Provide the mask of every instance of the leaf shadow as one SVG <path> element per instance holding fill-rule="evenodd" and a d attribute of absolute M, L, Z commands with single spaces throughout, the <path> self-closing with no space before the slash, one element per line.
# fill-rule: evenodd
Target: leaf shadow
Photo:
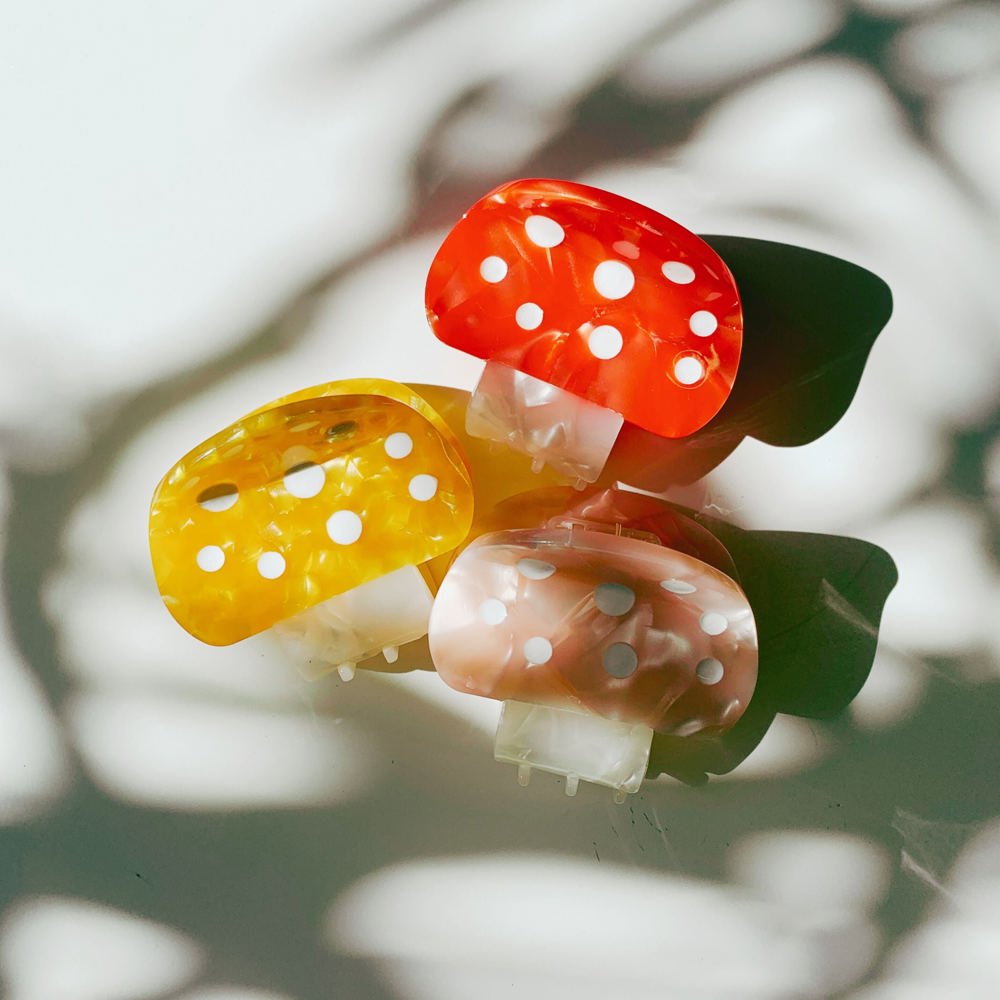
<path fill-rule="evenodd" d="M 694 518 L 712 531 L 730 551 L 757 622 L 760 653 L 758 684 L 749 707 L 737 724 L 724 734 L 700 738 L 684 738 L 655 734 L 648 776 L 667 773 L 689 784 L 704 784 L 710 774 L 729 773 L 759 745 L 778 712 L 810 718 L 829 718 L 841 712 L 859 692 L 870 672 L 875 655 L 879 624 L 886 601 L 898 578 L 892 557 L 876 545 L 857 539 L 808 533 L 745 530 L 699 514 Z"/>
<path fill-rule="evenodd" d="M 773 445 L 786 447 L 807 444 L 830 430 L 842 418 L 855 394 L 872 347 L 892 314 L 892 295 L 886 283 L 871 271 L 831 255 L 782 243 L 732 236 L 709 236 L 704 239 L 722 256 L 734 274 L 744 307 L 744 352 L 731 395 L 715 418 L 693 436 L 669 441 L 629 423 L 624 426 L 600 482 L 622 481 L 658 493 L 672 485 L 693 483 L 716 467 L 748 436 Z"/>

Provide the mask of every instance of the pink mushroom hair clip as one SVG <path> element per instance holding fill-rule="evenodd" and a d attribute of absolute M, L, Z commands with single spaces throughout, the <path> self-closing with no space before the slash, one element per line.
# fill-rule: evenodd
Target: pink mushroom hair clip
<path fill-rule="evenodd" d="M 496 759 L 516 764 L 523 785 L 534 768 L 565 775 L 567 794 L 574 794 L 580 779 L 612 787 L 619 801 L 639 788 L 646 772 L 654 732 L 683 736 L 725 731 L 739 719 L 750 701 L 757 679 L 757 636 L 754 616 L 725 549 L 706 530 L 655 499 L 609 489 L 534 528 L 495 531 L 478 538 L 459 555 L 444 578 L 431 613 L 428 638 L 435 667 L 445 682 L 459 691 L 494 698 L 504 703 L 495 743 Z"/>

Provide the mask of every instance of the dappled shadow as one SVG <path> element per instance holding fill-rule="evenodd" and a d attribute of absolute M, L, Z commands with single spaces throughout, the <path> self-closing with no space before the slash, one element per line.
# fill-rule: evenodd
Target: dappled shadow
<path fill-rule="evenodd" d="M 956 30 L 942 13 L 877 15 L 871 0 L 821 24 L 822 4 L 762 4 L 757 34 L 717 30 L 702 62 L 720 68 L 717 82 L 657 93 L 636 87 L 632 69 L 659 44 L 741 3 L 695 3 L 674 16 L 651 4 L 633 37 L 615 33 L 596 5 L 538 5 L 531 29 L 554 25 L 565 44 L 538 47 L 505 8 L 432 2 L 400 7 L 343 51 L 353 76 L 317 93 L 350 140 L 328 162 L 330 187 L 358 182 L 340 169 L 355 157 L 371 168 L 371 202 L 398 196 L 399 212 L 352 251 L 295 259 L 283 295 L 206 360 L 199 333 L 177 328 L 174 375 L 150 370 L 125 393 L 95 385 L 72 415 L 94 436 L 66 459 L 56 448 L 45 473 L 12 464 L 3 501 L 3 584 L 11 668 L 38 680 L 55 722 L 38 722 L 40 737 L 68 751 L 62 779 L 0 831 L 0 975 L 14 1000 L 42 995 L 55 980 L 58 936 L 22 917 L 18 905 L 37 896 L 101 903 L 129 920 L 172 927 L 205 950 L 205 963 L 169 995 L 223 982 L 291 998 L 468 996 L 447 976 L 465 967 L 479 996 L 568 990 L 581 1000 L 621 987 L 622 964 L 657 996 L 671 987 L 648 954 L 573 978 L 585 936 L 560 945 L 559 923 L 532 924 L 532 892 L 587 915 L 589 934 L 612 908 L 625 922 L 635 899 L 647 923 L 624 924 L 637 941 L 665 913 L 670 931 L 711 928 L 713 956 L 742 943 L 757 995 L 842 995 L 867 979 L 880 998 L 899 983 L 908 941 L 945 941 L 959 968 L 933 948 L 920 949 L 949 989 L 961 990 L 963 966 L 995 983 L 996 963 L 961 950 L 999 918 L 982 897 L 959 934 L 934 909 L 939 899 L 961 900 L 960 865 L 1000 813 L 996 786 L 998 686 L 987 629 L 961 642 L 929 622 L 919 641 L 901 651 L 875 646 L 882 608 L 896 577 L 891 559 L 872 542 L 816 533 L 761 532 L 709 522 L 731 550 L 761 626 L 761 687 L 743 723 L 713 747 L 656 743 L 653 769 L 705 787 L 654 779 L 620 809 L 593 787 L 568 802 L 556 781 L 540 776 L 525 790 L 490 756 L 491 705 L 443 692 L 428 673 L 301 686 L 257 646 L 202 652 L 164 629 L 144 550 L 120 512 L 140 511 L 167 456 L 158 429 L 240 375 L 258 377 L 263 401 L 275 366 L 307 348 L 304 372 L 350 355 L 357 329 L 344 329 L 330 296 L 400 247 L 437 233 L 486 190 L 513 176 L 577 176 L 664 207 L 701 230 L 760 235 L 709 237 L 737 276 L 747 314 L 744 370 L 728 405 L 698 437 L 678 448 L 628 430 L 615 453 L 621 479 L 657 489 L 703 476 L 748 437 L 788 447 L 819 439 L 863 395 L 945 460 L 870 506 L 848 463 L 841 477 L 859 501 L 844 532 L 869 538 L 916 502 L 958 499 L 983 510 L 989 548 L 979 565 L 963 553 L 956 574 L 985 610 L 997 584 L 997 400 L 979 401 L 976 376 L 991 384 L 996 301 L 976 263 L 993 246 L 983 221 L 989 160 L 939 126 L 951 105 L 905 84 L 896 41 L 915 23 L 939 40 Z M 323 737 L 288 755 L 278 728 L 250 752 L 197 707 L 244 712 L 244 733 L 262 716 L 294 720 L 294 735 L 340 727 L 368 756 L 365 783 L 330 801 L 303 792 L 269 804 L 253 773 L 266 762 L 294 788 L 309 750 L 335 775 L 348 766 Z M 850 120 L 878 104 L 861 137 L 837 133 L 844 159 L 829 166 L 811 156 L 818 96 L 787 74 L 833 58 L 854 85 L 841 110 Z M 416 905 L 405 877 L 368 896 L 370 875 L 407 873 L 433 861 L 449 893 L 434 904 L 462 918 L 449 926 Z M 711 124 L 758 83 L 770 84 L 767 113 L 743 103 L 771 159 L 765 172 L 745 133 L 723 140 Z M 908 581 L 904 558 L 927 542 L 902 529 L 901 582 L 886 611 L 933 608 L 948 575 Z M 714 996 L 747 997 L 739 982 L 718 980 L 693 945 L 666 963 Z M 425 332 L 417 300 L 407 329 L 383 329 L 378 301 L 361 336 L 383 335 L 386 353 L 421 352 Z M 77 333 L 72 312 L 38 367 L 77 380 L 71 347 Z M 825 878 L 828 854 L 801 852 L 819 839 L 843 862 L 837 873 L 874 886 L 849 904 Z M 483 956 L 464 927 L 480 934 L 517 925 L 532 932 L 498 956 Z M 163 32 L 163 93 L 175 90 L 186 44 Z M 868 357 L 892 305 L 884 282 L 840 257 L 863 260 L 891 283 L 902 320 Z M 229 766 L 249 796 L 241 806 L 211 796 Z M 22 401 L 3 426 L 12 451 L 35 413 Z M 81 721 L 80 699 L 99 706 L 100 755 Z M 109 100 L 76 64 L 82 106 Z M 305 51 L 336 28 L 289 26 Z M 498 863 L 467 894 L 464 879 L 482 856 Z M 200 768 L 179 749 L 194 733 L 210 760 Z M 226 121 L 262 92 L 226 96 Z M 39 37 L 75 38 L 80 26 L 46 24 Z M 2 766 L 25 768 L 30 740 L 20 741 Z M 385 141 L 364 146 L 354 130 L 372 122 Z M 695 881 L 698 921 L 676 904 Z M 875 682 L 887 678 L 879 715 L 859 710 L 874 703 Z M 140 725 L 126 725 L 135 694 L 147 708 Z M 922 59 L 945 58 L 947 44 L 913 49 Z M 707 198 L 682 180 L 685 173 L 707 177 Z M 75 988 L 85 993 L 87 964 L 76 955 Z M 641 902 L 647 880 L 661 887 L 654 908 Z M 363 923 L 366 898 L 387 930 Z M 406 665 L 428 667 L 425 647 L 416 646 Z M 11 389 L 18 389 L 20 354 L 10 352 Z M 772 844 L 784 853 L 769 869 L 760 849 Z M 88 202 L 84 169 L 70 202 Z M 812 16 L 798 43 L 784 28 Z M 119 149 L 98 173 L 119 177 Z M 425 964 L 393 973 L 399 955 Z M 501 139 L 480 156 L 476 135 Z M 178 211 L 201 211 L 185 189 Z M 779 927 L 771 939 L 751 936 L 761 925 Z M 152 336 L 137 313 L 135 341 Z M 169 177 L 163 191 L 198 179 Z M 380 172 L 388 155 L 405 168 Z M 94 537 L 78 541 L 84 516 Z M 145 260 L 139 235 L 128 251 Z"/>

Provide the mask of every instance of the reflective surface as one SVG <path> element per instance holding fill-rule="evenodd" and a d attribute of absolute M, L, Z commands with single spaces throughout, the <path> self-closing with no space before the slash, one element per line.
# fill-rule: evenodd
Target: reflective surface
<path fill-rule="evenodd" d="M 705 424 L 723 406 L 736 376 L 742 340 L 742 313 L 733 276 L 715 251 L 697 236 L 654 211 L 622 197 L 584 185 L 555 180 L 525 180 L 505 184 L 476 203 L 451 230 L 434 259 L 426 282 L 427 315 L 438 338 L 462 351 L 506 365 L 617 412 L 627 420 L 664 437 L 683 437 Z"/>

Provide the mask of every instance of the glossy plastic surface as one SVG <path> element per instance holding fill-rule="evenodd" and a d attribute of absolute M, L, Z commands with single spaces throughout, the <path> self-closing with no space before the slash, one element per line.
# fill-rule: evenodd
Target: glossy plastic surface
<path fill-rule="evenodd" d="M 649 540 L 708 564 L 738 583 L 739 579 L 732 557 L 726 548 L 712 532 L 672 504 L 660 498 L 617 488 L 605 488 L 574 494 L 565 510 L 550 517 L 547 522 L 548 526 L 555 527 L 576 521 L 593 526 L 604 525 L 606 530 Z"/>
<path fill-rule="evenodd" d="M 418 565 L 457 546 L 465 538 L 472 520 L 473 498 L 470 476 L 453 435 L 429 406 L 407 387 L 382 380 L 351 380 L 302 391 L 256 411 L 203 442 L 172 468 L 154 493 L 150 517 L 150 547 L 158 586 L 168 609 L 183 627 L 205 642 L 223 646 L 254 634 L 319 603 L 407 565 Z"/>
<path fill-rule="evenodd" d="M 739 579 L 733 559 L 723 544 L 706 528 L 672 504 L 660 498 L 617 488 L 592 488 L 581 493 L 568 487 L 548 487 L 527 491 L 508 497 L 489 509 L 477 508 L 469 541 L 493 532 L 546 527 L 556 529 L 572 525 L 576 528 L 627 536 L 655 543 L 688 555 L 715 568 L 739 584 Z M 449 567 L 461 553 L 460 548 L 449 558 Z"/>
<path fill-rule="evenodd" d="M 514 495 L 541 488 L 555 488 L 567 481 L 548 466 L 539 472 L 532 471 L 530 460 L 523 454 L 481 438 L 470 436 L 466 429 L 466 419 L 470 398 L 468 391 L 450 387 L 420 383 L 409 385 L 446 423 L 459 445 L 472 479 L 476 515 L 493 510 Z M 427 562 L 423 569 L 435 593 L 453 559 L 454 551 L 449 550 Z M 484 532 L 476 527 L 474 523 L 464 543 L 470 542 Z"/>
<path fill-rule="evenodd" d="M 527 784 L 532 770 L 536 769 L 566 776 L 566 793 L 573 796 L 579 780 L 605 785 L 623 793 L 634 793 L 639 789 L 647 771 L 653 732 L 648 726 L 606 719 L 591 713 L 507 700 L 503 705 L 494 745 L 495 760 L 516 765 L 520 784 Z"/>
<path fill-rule="evenodd" d="M 734 279 L 718 254 L 695 234 L 660 214 L 627 199 L 591 187 L 557 180 L 521 180 L 504 185 L 477 202 L 450 232 L 432 262 L 426 286 L 426 308 L 431 325 L 439 339 L 466 352 L 513 368 L 621 414 L 627 420 L 664 437 L 684 437 L 706 424 L 725 403 L 736 375 L 742 343 L 742 312 Z"/>
<path fill-rule="evenodd" d="M 494 441 L 531 456 L 536 472 L 548 465 L 570 479 L 590 483 L 598 478 L 611 451 L 623 422 L 621 416 L 613 411 L 501 364 L 488 362 L 469 404 L 466 425 L 469 435 Z"/>
<path fill-rule="evenodd" d="M 458 557 L 441 586 L 431 616 L 429 635 L 433 663 L 444 680 L 457 690 L 499 699 L 576 709 L 678 735 L 728 728 L 742 715 L 754 690 L 757 671 L 757 639 L 753 615 L 743 592 L 727 575 L 691 556 L 633 537 L 571 527 L 499 532 L 476 540 Z"/>

